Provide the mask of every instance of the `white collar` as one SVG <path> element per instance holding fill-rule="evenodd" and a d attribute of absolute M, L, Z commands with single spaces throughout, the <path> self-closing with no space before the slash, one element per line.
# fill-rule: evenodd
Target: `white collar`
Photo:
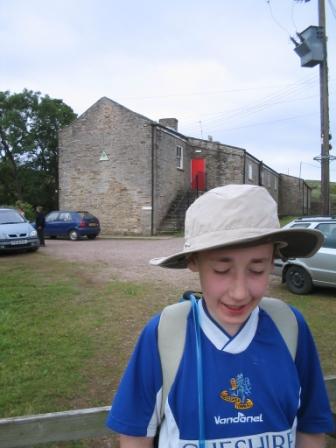
<path fill-rule="evenodd" d="M 255 335 L 257 329 L 259 317 L 259 308 L 257 307 L 253 310 L 250 316 L 241 329 L 234 337 L 230 337 L 208 316 L 203 307 L 202 300 L 198 300 L 198 305 L 200 324 L 203 331 L 206 336 L 218 350 L 233 354 L 239 353 L 243 351 L 249 346 Z"/>

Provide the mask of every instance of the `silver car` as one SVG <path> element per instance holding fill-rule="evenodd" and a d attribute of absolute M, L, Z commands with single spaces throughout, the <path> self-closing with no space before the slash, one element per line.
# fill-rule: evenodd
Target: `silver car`
<path fill-rule="evenodd" d="M 325 238 L 323 245 L 317 253 L 309 258 L 300 258 L 290 259 L 284 263 L 280 260 L 275 260 L 275 267 L 274 274 L 282 276 L 282 282 L 285 282 L 290 291 L 297 294 L 307 294 L 312 290 L 313 286 L 336 287 L 336 217 L 303 217 L 295 220 L 283 227 L 286 228 L 304 228 L 315 229 L 321 231 Z"/>
<path fill-rule="evenodd" d="M 36 251 L 39 247 L 39 241 L 36 231 L 30 223 L 24 219 L 16 209 L 8 208 L 0 208 L 0 253 L 4 252 L 23 251 Z"/>

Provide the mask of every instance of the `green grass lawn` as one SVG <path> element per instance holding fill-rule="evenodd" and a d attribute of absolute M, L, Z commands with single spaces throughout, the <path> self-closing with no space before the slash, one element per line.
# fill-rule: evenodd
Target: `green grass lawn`
<path fill-rule="evenodd" d="M 180 292 L 173 286 L 167 289 L 162 283 L 156 284 L 122 282 L 115 279 L 107 282 L 97 282 L 94 277 L 100 266 L 61 262 L 38 252 L 33 254 L 0 257 L 0 417 L 6 417 L 108 405 L 118 384 L 120 377 L 140 330 L 149 318 L 167 304 L 176 301 Z M 284 286 L 279 285 L 271 288 L 270 295 L 283 298 L 303 311 L 314 333 L 321 356 L 324 373 L 335 374 L 336 347 L 333 317 L 336 313 L 335 291 L 329 290 L 317 290 L 310 296 L 297 296 L 289 293 Z M 52 444 L 53 447 L 89 447 L 113 445 L 97 445 L 93 442 L 78 442 L 65 444 Z"/>

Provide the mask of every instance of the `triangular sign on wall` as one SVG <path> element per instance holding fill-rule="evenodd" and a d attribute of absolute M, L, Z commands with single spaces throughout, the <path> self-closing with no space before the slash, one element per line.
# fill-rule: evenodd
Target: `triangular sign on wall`
<path fill-rule="evenodd" d="M 109 160 L 109 158 L 105 151 L 102 151 L 101 155 L 99 160 L 101 161 L 105 161 Z"/>

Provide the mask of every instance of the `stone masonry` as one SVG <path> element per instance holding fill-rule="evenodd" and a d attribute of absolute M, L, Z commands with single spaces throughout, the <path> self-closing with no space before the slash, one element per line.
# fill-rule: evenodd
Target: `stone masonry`
<path fill-rule="evenodd" d="M 293 176 L 282 174 L 280 174 L 280 183 L 281 185 L 279 199 L 279 214 L 282 216 L 295 216 L 306 215 L 310 213 L 311 190 L 309 186 L 303 180 Z"/>
<path fill-rule="evenodd" d="M 60 152 L 59 157 L 60 191 L 60 209 L 87 209 L 100 219 L 103 233 L 130 234 L 147 233 L 150 225 L 146 211 L 151 205 L 151 182 L 150 175 L 151 133 L 150 120 L 140 115 L 136 114 L 106 98 L 102 98 L 89 109 L 71 125 L 63 129 L 60 134 Z"/>
<path fill-rule="evenodd" d="M 310 189 L 302 180 L 291 176 L 280 175 L 250 154 L 246 150 L 217 142 L 187 137 L 178 132 L 178 121 L 174 118 L 167 118 L 156 122 L 134 112 L 104 96 L 70 125 L 61 130 L 59 134 L 59 191 L 60 209 L 87 210 L 96 215 L 100 220 L 103 234 L 152 235 L 158 232 L 172 204 L 178 199 L 180 203 L 193 197 L 192 188 L 191 164 L 193 159 L 204 159 L 205 167 L 205 188 L 209 189 L 222 185 L 233 183 L 249 183 L 265 186 L 278 203 L 280 215 L 309 213 L 310 205 Z"/>

